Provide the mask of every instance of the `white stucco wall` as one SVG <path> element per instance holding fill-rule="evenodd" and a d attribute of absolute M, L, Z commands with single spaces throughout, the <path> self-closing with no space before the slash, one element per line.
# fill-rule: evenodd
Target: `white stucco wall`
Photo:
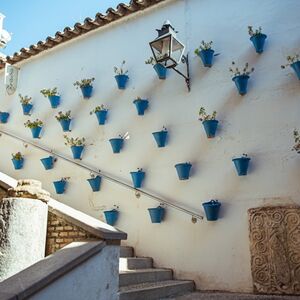
<path fill-rule="evenodd" d="M 120 207 L 120 216 L 117 227 L 128 233 L 128 244 L 135 247 L 137 255 L 153 256 L 157 265 L 174 268 L 176 278 L 194 279 L 199 289 L 252 291 L 248 235 L 247 208 L 268 204 L 282 204 L 299 203 L 299 158 L 291 149 L 293 144 L 292 129 L 300 128 L 299 83 L 291 69 L 281 70 L 279 66 L 285 62 L 285 56 L 299 50 L 299 16 L 300 2 L 296 0 L 277 1 L 199 0 L 178 1 L 174 0 L 79 38 L 20 64 L 21 69 L 18 90 L 14 96 L 5 96 L 3 85 L 0 92 L 1 102 L 0 109 L 11 112 L 9 123 L 0 127 L 31 140 L 31 132 L 22 125 L 28 118 L 23 116 L 17 93 L 27 94 L 33 97 L 34 111 L 32 118 L 40 118 L 46 123 L 40 143 L 70 157 L 72 152 L 64 144 L 62 128 L 53 116 L 59 111 L 71 109 L 74 118 L 71 136 L 86 136 L 88 145 L 84 153 L 83 162 L 97 167 L 108 174 L 131 184 L 130 172 L 141 166 L 146 172 L 144 189 L 194 211 L 202 212 L 201 202 L 218 198 L 222 203 L 221 219 L 213 224 L 205 221 L 192 224 L 188 215 L 169 208 L 163 224 L 151 224 L 146 208 L 157 206 L 156 202 L 145 197 L 136 198 L 134 192 L 103 180 L 101 192 L 93 193 L 86 181 L 90 173 L 59 159 L 52 171 L 45 171 L 39 159 L 48 155 L 4 136 L 0 138 L 0 171 L 17 178 L 35 178 L 41 180 L 45 188 L 54 194 L 53 181 L 66 176 L 72 177 L 65 195 L 55 195 L 56 199 L 99 218 L 103 218 L 100 207 L 105 206 L 108 210 L 115 204 Z M 168 18 L 179 32 L 178 36 L 186 45 L 190 55 L 192 89 L 188 94 L 182 77 L 171 71 L 166 81 L 159 81 L 153 69 L 143 61 L 151 55 L 148 42 L 156 37 L 155 29 L 159 27 Z M 238 94 L 228 71 L 232 59 L 243 65 L 246 61 L 257 70 L 251 75 L 248 94 L 242 97 Z M 216 138 L 208 140 L 198 119 L 198 109 L 203 105 L 208 111 L 217 110 L 220 126 Z M 204 68 L 193 52 L 202 40 L 214 40 L 214 49 L 220 54 L 211 69 Z M 263 55 L 256 54 L 247 34 L 247 25 L 261 26 L 268 37 Z M 117 65 L 126 60 L 130 78 L 128 88 L 123 91 L 117 89 L 112 66 Z M 92 76 L 96 77 L 93 97 L 89 100 L 83 100 L 79 91 L 73 87 L 73 81 Z M 238 177 L 230 158 L 245 152 L 252 158 L 248 177 Z M 41 88 L 57 86 L 62 95 L 62 105 L 53 111 L 48 101 L 39 92 Z M 95 115 L 90 116 L 89 111 L 102 102 L 110 108 L 106 126 L 98 126 Z M 120 154 L 113 154 L 108 139 L 129 131 L 130 137 Z M 179 181 L 174 166 L 177 162 L 193 162 L 192 177 L 187 181 Z M 161 129 L 164 124 L 169 129 L 169 141 L 166 148 L 157 148 L 151 133 Z M 143 117 L 138 116 L 132 101 L 138 96 L 149 98 L 150 106 Z M 15 171 L 10 160 L 11 153 L 20 150 L 25 156 L 24 170 Z"/>
<path fill-rule="evenodd" d="M 33 295 L 28 299 L 35 300 L 48 300 L 53 299 L 76 300 L 86 299 L 87 300 L 96 300 L 100 299 L 111 300 L 117 300 L 118 298 L 117 291 L 118 293 L 118 268 L 119 246 L 106 246 L 103 250 L 95 255 L 66 274 L 50 284 L 45 288 Z"/>

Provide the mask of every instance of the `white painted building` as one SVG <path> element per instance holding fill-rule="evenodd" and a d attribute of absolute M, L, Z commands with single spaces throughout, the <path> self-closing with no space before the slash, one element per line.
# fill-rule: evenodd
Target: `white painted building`
<path fill-rule="evenodd" d="M 253 288 L 251 276 L 247 209 L 266 205 L 299 204 L 299 157 L 293 151 L 293 128 L 300 128 L 299 82 L 292 69 L 281 70 L 280 66 L 285 63 L 287 55 L 296 53 L 299 49 L 299 0 L 278 1 L 196 0 L 167 0 L 114 21 L 26 59 L 26 53 L 15 65 L 20 69 L 17 91 L 11 96 L 7 95 L 3 84 L 0 88 L 0 110 L 10 112 L 8 124 L 1 124 L 1 129 L 71 158 L 71 151 L 64 143 L 63 132 L 55 116 L 57 112 L 70 110 L 73 118 L 69 137 L 86 137 L 86 146 L 81 163 L 95 168 L 119 181 L 132 185 L 130 172 L 142 167 L 146 174 L 142 190 L 203 216 L 202 202 L 217 198 L 222 204 L 219 220 L 215 222 L 201 221 L 192 224 L 191 216 L 167 206 L 165 220 L 160 224 L 151 224 L 147 209 L 159 205 L 156 201 L 144 195 L 137 198 L 134 191 L 103 178 L 100 192 L 93 192 L 86 180 L 90 175 L 88 171 L 58 157 L 53 170 L 46 171 L 40 161 L 47 153 L 2 134 L 0 138 L 0 171 L 16 178 L 34 178 L 42 181 L 44 186 L 57 200 L 103 220 L 103 210 L 119 205 L 120 214 L 116 227 L 128 233 L 127 244 L 135 247 L 138 255 L 154 257 L 157 265 L 173 268 L 178 279 L 194 279 L 198 289 L 251 292 Z M 166 80 L 159 80 L 152 67 L 143 63 L 152 54 L 148 43 L 156 37 L 156 30 L 168 18 L 178 32 L 178 37 L 186 46 L 190 61 L 191 91 L 187 92 L 184 79 L 170 69 Z M 241 66 L 247 62 L 256 69 L 250 76 L 248 94 L 239 96 L 228 69 L 233 59 Z M 198 118 L 198 111 L 202 105 L 210 112 L 216 109 L 219 127 L 215 139 L 207 139 L 202 125 Z M 214 42 L 213 47 L 217 54 L 212 68 L 204 68 L 199 58 L 193 53 L 202 40 Z M 268 37 L 263 54 L 257 54 L 249 38 L 247 25 L 260 26 Z M 118 90 L 112 68 L 119 65 L 125 59 L 130 78 L 126 90 Z M 246 152 L 251 158 L 249 175 L 238 177 L 231 159 Z M 83 99 L 80 91 L 72 85 L 77 79 L 95 77 L 93 96 L 88 100 Z M 40 89 L 57 87 L 61 95 L 61 105 L 56 109 L 51 108 L 48 100 L 41 95 Z M 40 119 L 45 123 L 41 139 L 33 140 L 29 129 L 23 125 L 27 120 Z M 192 163 L 191 179 L 179 182 L 174 164 L 187 161 Z M 166 148 L 158 148 L 151 134 L 164 126 L 168 127 L 169 137 Z M 99 126 L 95 116 L 89 112 L 101 103 L 110 108 L 105 126 Z M 119 154 L 113 154 L 108 140 L 126 132 L 130 135 Z M 23 115 L 18 93 L 32 97 L 34 107 L 31 117 Z M 138 96 L 149 99 L 149 107 L 143 116 L 138 116 L 133 101 Z M 56 196 L 53 183 L 62 177 L 70 177 L 66 193 Z M 25 157 L 24 169 L 14 170 L 10 155 L 20 150 Z M 0 81 L 4 82 L 4 69 L 1 69 Z"/>

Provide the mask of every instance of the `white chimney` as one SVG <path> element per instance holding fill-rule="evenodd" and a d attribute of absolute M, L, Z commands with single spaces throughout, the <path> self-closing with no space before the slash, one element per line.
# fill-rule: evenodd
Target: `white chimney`
<path fill-rule="evenodd" d="M 0 13 L 0 48 L 5 48 L 7 44 L 11 39 L 11 35 L 5 30 L 3 28 L 3 22 L 5 17 L 4 15 Z"/>

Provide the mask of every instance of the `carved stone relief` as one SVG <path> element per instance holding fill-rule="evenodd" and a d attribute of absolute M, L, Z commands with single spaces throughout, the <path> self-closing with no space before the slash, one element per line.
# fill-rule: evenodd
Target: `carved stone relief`
<path fill-rule="evenodd" d="M 251 255 L 251 268 L 253 281 L 254 291 L 258 293 L 281 294 L 300 294 L 300 207 L 292 206 L 270 206 L 251 209 L 248 210 L 249 220 L 250 249 Z"/>

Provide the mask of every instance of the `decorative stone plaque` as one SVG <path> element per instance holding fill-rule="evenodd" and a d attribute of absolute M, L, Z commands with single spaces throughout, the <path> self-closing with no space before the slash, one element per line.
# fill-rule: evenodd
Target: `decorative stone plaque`
<path fill-rule="evenodd" d="M 270 206 L 268 207 L 253 208 L 248 210 L 249 220 L 250 249 L 251 255 L 251 268 L 253 281 L 254 291 L 258 293 L 281 294 L 295 294 L 300 295 L 300 207 L 294 206 Z"/>

